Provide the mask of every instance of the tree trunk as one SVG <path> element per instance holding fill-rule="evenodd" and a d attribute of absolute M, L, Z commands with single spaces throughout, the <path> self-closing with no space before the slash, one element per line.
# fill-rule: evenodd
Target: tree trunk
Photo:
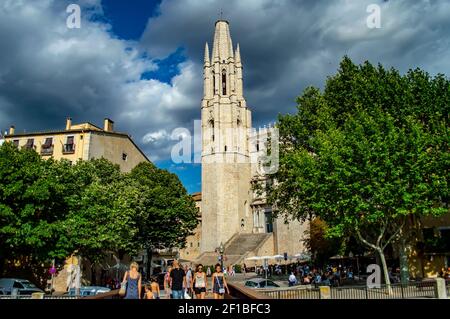
<path fill-rule="evenodd" d="M 151 276 L 152 266 L 152 250 L 151 248 L 147 248 L 146 255 L 147 253 L 147 258 L 146 273 L 147 280 L 149 280 Z"/>
<path fill-rule="evenodd" d="M 382 266 L 383 275 L 385 282 L 389 295 L 393 294 L 392 293 L 392 290 L 389 275 L 387 265 L 384 253 L 382 249 L 380 248 L 377 249 L 377 250 Z"/>
<path fill-rule="evenodd" d="M 97 284 L 96 272 L 96 268 L 95 264 L 91 263 L 90 267 L 91 269 L 91 284 L 92 286 L 96 286 Z"/>
<path fill-rule="evenodd" d="M 0 252 L 0 277 L 3 277 L 3 273 L 5 268 L 6 260 L 7 259 L 2 256 L 4 256 L 3 252 Z"/>
<path fill-rule="evenodd" d="M 400 267 L 401 283 L 403 284 L 407 284 L 409 280 L 409 271 L 408 258 L 406 252 L 406 241 L 404 237 L 403 236 L 400 240 L 399 249 L 399 259 Z"/>

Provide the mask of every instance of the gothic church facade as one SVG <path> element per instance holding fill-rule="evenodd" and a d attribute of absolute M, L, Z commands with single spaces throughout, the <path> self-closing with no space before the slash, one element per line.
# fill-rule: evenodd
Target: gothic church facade
<path fill-rule="evenodd" d="M 274 129 L 270 127 L 257 130 L 252 128 L 252 114 L 244 96 L 243 69 L 239 44 L 234 48 L 230 33 L 229 22 L 220 19 L 215 25 L 214 40 L 211 53 L 206 42 L 204 60 L 204 92 L 201 106 L 202 138 L 202 192 L 194 196 L 201 215 L 201 221 L 193 236 L 187 238 L 187 248 L 180 251 L 180 258 L 194 262 L 212 265 L 218 261 L 218 248 L 223 245 L 225 254 L 225 264 L 245 263 L 246 258 L 254 256 L 264 256 L 285 255 L 294 256 L 305 252 L 303 240 L 308 225 L 295 221 L 285 222 L 284 218 L 273 218 L 273 208 L 265 202 L 264 193 L 255 191 L 252 186 L 256 183 L 260 185 L 271 182 L 270 176 L 261 169 L 261 156 L 266 154 L 271 135 Z"/>

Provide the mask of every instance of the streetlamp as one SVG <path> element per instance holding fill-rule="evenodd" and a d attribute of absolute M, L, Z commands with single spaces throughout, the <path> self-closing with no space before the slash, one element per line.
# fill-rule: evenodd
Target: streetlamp
<path fill-rule="evenodd" d="M 223 272 L 224 267 L 223 269 L 223 260 L 224 250 L 224 246 L 222 242 L 221 243 L 219 247 L 220 258 L 221 264 L 221 268 Z"/>

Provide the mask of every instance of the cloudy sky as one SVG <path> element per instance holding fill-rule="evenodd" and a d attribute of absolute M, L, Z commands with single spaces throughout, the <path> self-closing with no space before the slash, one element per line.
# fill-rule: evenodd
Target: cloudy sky
<path fill-rule="evenodd" d="M 322 87 L 326 77 L 335 73 L 342 56 L 348 55 L 356 62 L 369 61 L 395 67 L 404 73 L 410 68 L 420 67 L 433 74 L 439 73 L 450 74 L 450 0 L 288 0 L 164 0 L 160 1 L 144 0 L 0 0 L 0 129 L 4 130 L 14 123 L 18 132 L 62 128 L 68 115 L 76 122 L 89 121 L 100 125 L 106 116 L 116 121 L 116 130 L 128 132 L 155 164 L 177 173 L 190 192 L 200 191 L 200 165 L 175 165 L 170 159 L 170 150 L 176 142 L 170 138 L 173 128 L 184 127 L 192 130 L 194 120 L 199 119 L 202 94 L 202 67 L 204 44 L 212 41 L 215 22 L 223 11 L 223 17 L 229 21 L 234 44 L 240 43 L 244 69 L 245 97 L 253 112 L 254 127 L 274 121 L 278 113 L 294 112 L 295 98 L 309 85 Z M 82 21 L 80 29 L 69 29 L 66 24 L 68 4 L 80 4 Z M 368 7 L 371 3 L 381 7 L 381 28 L 367 27 Z"/>

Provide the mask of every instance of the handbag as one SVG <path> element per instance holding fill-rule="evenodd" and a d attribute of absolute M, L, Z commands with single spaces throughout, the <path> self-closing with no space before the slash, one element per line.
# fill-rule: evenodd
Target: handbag
<path fill-rule="evenodd" d="M 119 292 L 119 296 L 125 296 L 127 287 L 127 280 L 125 280 L 125 281 L 121 283 L 121 286 Z M 127 279 L 128 277 L 128 271 L 126 277 Z"/>
<path fill-rule="evenodd" d="M 220 293 L 218 294 L 225 294 L 225 289 L 223 286 L 222 288 L 218 279 L 218 276 L 216 276 L 216 280 L 219 288 L 218 292 Z"/>

